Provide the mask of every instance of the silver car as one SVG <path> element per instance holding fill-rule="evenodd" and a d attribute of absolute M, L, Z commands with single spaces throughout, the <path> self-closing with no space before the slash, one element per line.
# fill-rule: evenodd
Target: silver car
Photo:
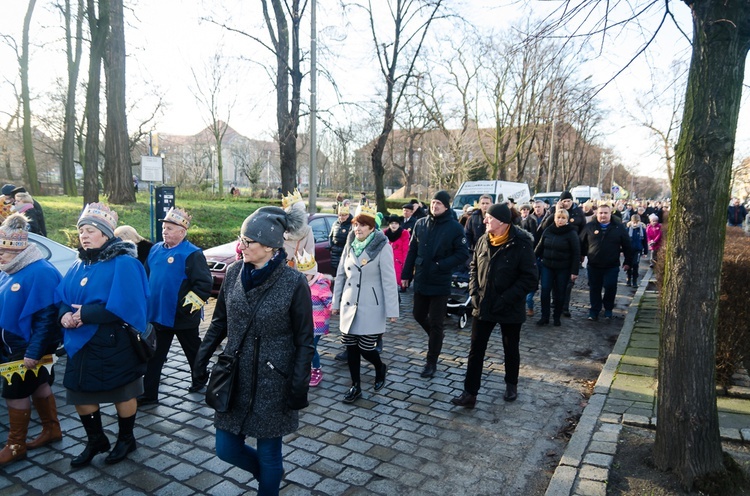
<path fill-rule="evenodd" d="M 70 267 L 75 261 L 78 255 L 77 251 L 45 237 L 30 232 L 28 236 L 30 242 L 33 242 L 42 253 L 45 258 L 54 266 L 58 269 L 64 277 Z"/>

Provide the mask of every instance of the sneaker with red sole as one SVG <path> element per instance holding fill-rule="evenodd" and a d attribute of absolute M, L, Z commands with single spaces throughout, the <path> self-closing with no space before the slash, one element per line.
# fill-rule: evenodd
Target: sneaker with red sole
<path fill-rule="evenodd" d="M 312 387 L 318 386 L 322 380 L 323 375 L 321 369 L 319 368 L 312 368 L 311 371 L 311 377 L 309 385 Z"/>

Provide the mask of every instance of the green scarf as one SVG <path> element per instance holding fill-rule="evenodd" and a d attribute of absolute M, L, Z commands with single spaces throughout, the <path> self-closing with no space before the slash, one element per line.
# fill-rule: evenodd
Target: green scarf
<path fill-rule="evenodd" d="M 363 241 L 359 241 L 356 237 L 352 240 L 351 245 L 353 251 L 356 257 L 359 257 L 374 237 L 375 231 L 374 231 L 369 235 Z"/>

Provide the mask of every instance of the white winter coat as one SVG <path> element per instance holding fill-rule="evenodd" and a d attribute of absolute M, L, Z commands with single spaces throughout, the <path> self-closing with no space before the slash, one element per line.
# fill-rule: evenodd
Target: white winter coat
<path fill-rule="evenodd" d="M 385 333 L 386 319 L 399 317 L 398 289 L 394 275 L 393 253 L 386 236 L 379 230 L 375 230 L 373 239 L 359 257 L 355 256 L 350 244 L 355 237 L 352 231 L 348 237 L 338 268 L 334 288 L 334 296 L 332 308 L 340 311 L 340 329 L 342 333 L 356 335 L 368 335 Z"/>

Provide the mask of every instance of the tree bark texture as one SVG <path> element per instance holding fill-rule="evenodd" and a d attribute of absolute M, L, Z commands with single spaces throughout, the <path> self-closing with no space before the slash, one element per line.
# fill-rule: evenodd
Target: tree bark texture
<path fill-rule="evenodd" d="M 76 100 L 76 94 L 82 51 L 82 26 L 84 14 L 84 0 L 78 0 L 78 5 L 75 23 L 75 41 L 71 32 L 71 21 L 72 17 L 70 0 L 66 0 L 64 14 L 65 23 L 68 78 L 68 85 L 65 106 L 64 129 L 62 151 L 61 180 L 64 193 L 69 196 L 78 196 L 75 174 Z"/>
<path fill-rule="evenodd" d="M 750 39 L 750 0 L 713 0 L 688 2 L 693 12 L 693 49 L 680 136 L 677 148 L 666 257 L 665 279 L 662 295 L 662 317 L 658 380 L 658 421 L 654 457 L 658 468 L 676 472 L 685 487 L 692 487 L 697 478 L 723 470 L 715 387 L 715 341 L 722 255 L 723 250 L 730 178 L 746 56 Z"/>
<path fill-rule="evenodd" d="M 20 63 L 23 109 L 23 125 L 22 130 L 25 167 L 25 172 L 28 191 L 33 195 L 40 195 L 40 190 L 33 147 L 33 140 L 31 123 L 30 95 L 28 70 L 29 66 L 29 30 L 35 4 L 35 0 L 30 0 L 28 6 L 25 16 L 22 35 L 22 50 Z"/>
<path fill-rule="evenodd" d="M 100 114 L 101 67 L 108 27 L 109 5 L 108 0 L 98 0 L 99 18 L 96 17 L 96 0 L 87 0 L 88 21 L 92 39 L 90 47 L 89 74 L 86 99 L 86 136 L 84 166 L 84 204 L 95 202 L 99 201 L 99 172 Z"/>
<path fill-rule="evenodd" d="M 127 126 L 126 103 L 126 66 L 124 28 L 123 0 L 110 0 L 109 27 L 105 53 L 105 64 L 107 108 L 107 124 L 105 136 L 104 189 L 111 203 L 126 204 L 135 202 L 135 198 Z"/>

